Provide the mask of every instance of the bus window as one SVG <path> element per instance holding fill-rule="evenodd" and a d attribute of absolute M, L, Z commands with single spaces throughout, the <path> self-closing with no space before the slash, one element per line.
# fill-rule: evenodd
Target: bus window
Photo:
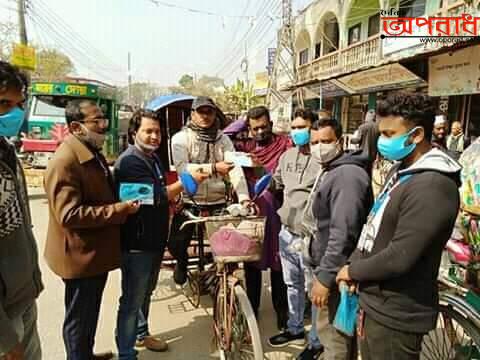
<path fill-rule="evenodd" d="M 36 99 L 33 112 L 33 115 L 37 116 L 54 117 L 60 117 L 65 118 L 65 109 L 66 101 L 61 101 L 57 98 L 48 96 L 37 96 Z"/>

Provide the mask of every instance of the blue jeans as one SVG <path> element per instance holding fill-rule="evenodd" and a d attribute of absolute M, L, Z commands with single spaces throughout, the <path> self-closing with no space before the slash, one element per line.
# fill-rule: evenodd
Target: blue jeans
<path fill-rule="evenodd" d="M 319 338 L 317 329 L 318 309 L 312 302 L 311 307 L 311 329 L 308 335 L 308 345 L 318 350 L 322 345 Z M 304 272 L 306 279 L 306 287 L 310 296 L 313 279 L 314 274 L 311 268 L 305 267 Z"/>
<path fill-rule="evenodd" d="M 302 240 L 302 238 L 290 232 L 283 226 L 279 234 L 279 245 L 284 280 L 287 286 L 287 290 L 289 313 L 289 318 L 287 324 L 287 330 L 294 335 L 304 332 L 304 321 L 305 299 L 306 294 L 305 289 L 305 269 L 301 252 L 295 251 L 291 247 L 292 244 Z M 317 316 L 313 317 L 316 312 L 316 308 L 312 305 L 312 319 L 316 319 L 312 323 L 312 329 L 308 337 L 310 345 L 318 349 L 321 346 L 317 334 L 315 325 Z"/>
<path fill-rule="evenodd" d="M 140 340 L 149 335 L 148 324 L 148 318 L 151 296 L 156 286 L 162 257 L 162 254 L 151 252 L 130 252 L 122 254 L 122 264 L 121 268 L 122 276 L 122 292 L 117 319 L 116 341 L 119 353 L 119 360 L 133 360 L 137 359 L 137 353 L 134 348 L 136 339 Z"/>

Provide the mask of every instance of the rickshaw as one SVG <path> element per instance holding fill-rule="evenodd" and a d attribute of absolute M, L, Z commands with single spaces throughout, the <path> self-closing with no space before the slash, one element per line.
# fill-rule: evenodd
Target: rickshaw
<path fill-rule="evenodd" d="M 146 108 L 157 113 L 161 120 L 161 133 L 162 139 L 160 147 L 157 151 L 157 154 L 166 168 L 167 174 L 167 184 L 171 184 L 177 180 L 177 173 L 173 163 L 171 143 L 171 138 L 186 125 L 190 115 L 192 103 L 195 98 L 194 96 L 182 94 L 173 94 L 160 96 L 154 99 L 147 104 Z M 199 307 L 201 295 L 214 292 L 215 270 L 209 266 L 213 263 L 213 259 L 210 248 L 204 244 L 204 232 L 202 227 L 198 226 L 195 231 L 188 251 L 189 257 L 189 264 L 188 281 L 183 287 L 184 294 L 194 307 Z M 162 264 L 162 268 L 173 269 L 175 265 L 175 261 L 172 255 L 166 250 Z M 220 109 L 218 113 L 221 126 L 225 123 L 225 116 Z M 178 203 L 171 206 L 171 215 L 178 210 Z M 209 214 L 202 214 L 203 217 Z"/>
<path fill-rule="evenodd" d="M 170 184 L 176 181 L 177 178 L 175 169 L 173 164 L 171 143 L 171 139 L 175 133 L 181 130 L 184 125 L 185 125 L 190 114 L 192 103 L 195 98 L 194 96 L 182 94 L 172 94 L 160 96 L 150 101 L 146 107 L 147 109 L 156 112 L 162 120 L 161 125 L 161 132 L 162 140 L 157 154 L 159 157 L 167 172 L 167 183 Z"/>

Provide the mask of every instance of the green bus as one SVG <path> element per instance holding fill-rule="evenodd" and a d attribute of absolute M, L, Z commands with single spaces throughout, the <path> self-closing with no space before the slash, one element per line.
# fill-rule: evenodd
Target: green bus
<path fill-rule="evenodd" d="M 118 155 L 127 145 L 127 136 L 128 124 L 126 120 L 120 121 L 118 114 L 119 107 L 115 99 L 116 88 L 98 81 L 78 78 L 68 78 L 68 82 L 51 82 L 33 81 L 30 90 L 26 132 L 22 133 L 22 150 L 26 162 L 36 168 L 44 168 L 52 155 L 68 133 L 65 118 L 65 108 L 68 102 L 74 99 L 90 99 L 96 102 L 102 109 L 105 115 L 109 120 L 109 125 L 107 137 L 103 151 L 109 161 L 114 161 Z"/>

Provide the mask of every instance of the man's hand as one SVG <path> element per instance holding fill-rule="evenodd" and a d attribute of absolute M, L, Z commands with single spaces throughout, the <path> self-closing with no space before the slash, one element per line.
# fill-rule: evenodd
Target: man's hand
<path fill-rule="evenodd" d="M 338 273 L 336 279 L 337 284 L 339 284 L 341 282 L 351 283 L 352 281 L 349 274 L 349 267 L 348 265 L 344 265 Z"/>
<path fill-rule="evenodd" d="M 227 162 L 223 161 L 215 164 L 215 169 L 217 173 L 223 177 L 227 176 L 230 171 L 234 168 L 234 164 L 230 162 Z"/>
<path fill-rule="evenodd" d="M 313 304 L 319 308 L 326 306 L 328 304 L 329 292 L 330 292 L 329 288 L 328 288 L 323 285 L 314 277 L 313 282 L 313 284 L 311 292 L 311 300 Z"/>
<path fill-rule="evenodd" d="M 22 345 L 19 343 L 9 352 L 3 356 L 2 360 L 25 360 L 24 353 L 24 351 Z"/>
<path fill-rule="evenodd" d="M 249 200 L 243 200 L 241 203 L 241 204 L 244 208 L 248 209 L 249 215 L 258 215 L 260 212 L 260 210 L 258 206 L 252 200 L 248 199 Z"/>
<path fill-rule="evenodd" d="M 258 158 L 258 157 L 253 154 L 249 154 L 249 156 L 251 159 L 252 163 L 252 167 L 263 167 L 263 165 L 259 159 Z"/>
<path fill-rule="evenodd" d="M 134 201 L 130 200 L 131 201 L 127 201 L 124 203 L 126 206 L 126 210 L 129 215 L 135 214 L 140 208 L 140 204 L 138 201 Z"/>
<path fill-rule="evenodd" d="M 210 175 L 207 173 L 200 170 L 196 170 L 191 173 L 192 176 L 198 184 L 202 183 L 204 181 L 209 178 Z"/>

